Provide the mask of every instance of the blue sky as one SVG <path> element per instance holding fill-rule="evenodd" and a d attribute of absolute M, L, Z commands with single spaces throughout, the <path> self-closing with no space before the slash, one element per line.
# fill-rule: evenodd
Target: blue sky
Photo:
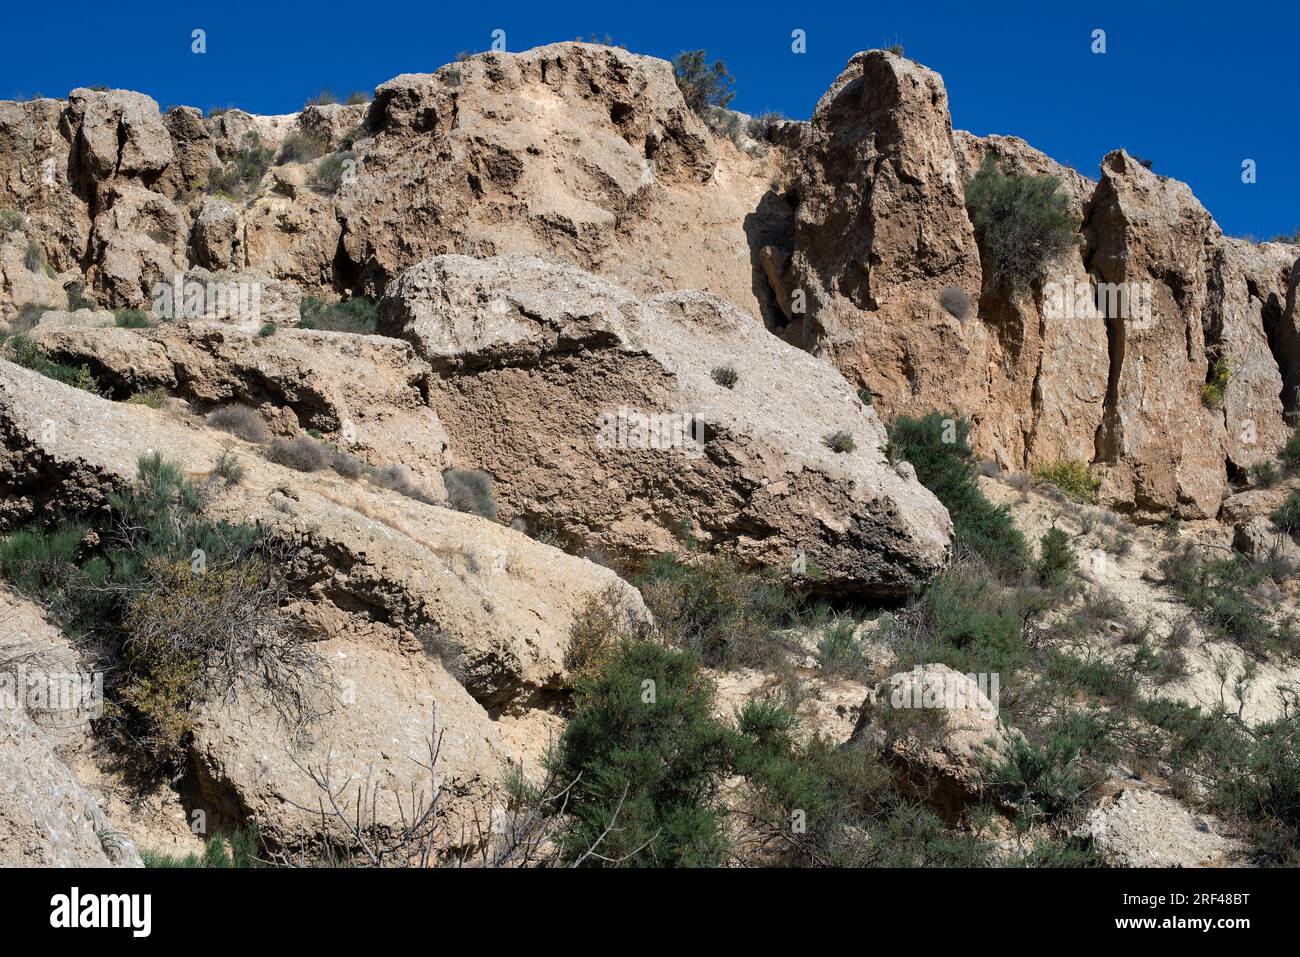
<path fill-rule="evenodd" d="M 0 59 L 0 99 L 39 92 L 60 97 L 76 86 L 97 84 L 141 90 L 165 105 L 236 106 L 256 112 L 291 112 L 324 86 L 336 91 L 367 90 L 398 73 L 434 70 L 461 52 L 489 49 L 493 29 L 505 29 L 508 50 L 597 33 L 640 53 L 669 57 L 682 49 L 702 48 L 725 60 L 736 79 L 735 107 L 753 113 L 771 109 L 804 119 L 854 51 L 895 43 L 945 77 L 955 125 L 979 133 L 1012 133 L 1092 177 L 1106 151 L 1120 146 L 1153 161 L 1156 171 L 1188 182 L 1227 233 L 1265 238 L 1300 227 L 1300 76 L 1295 68 L 1300 6 L 1272 0 L 1228 3 L 1074 3 L 1072 11 L 1038 3 L 768 3 L 565 3 L 313 2 L 142 3 L 65 0 L 58 4 L 10 4 L 4 16 L 4 57 Z M 207 32 L 207 54 L 190 53 L 192 29 Z M 807 53 L 791 53 L 791 31 L 806 30 Z M 1091 53 L 1092 30 L 1106 30 L 1107 53 Z M 1257 183 L 1242 183 L 1242 160 L 1256 160 Z"/>

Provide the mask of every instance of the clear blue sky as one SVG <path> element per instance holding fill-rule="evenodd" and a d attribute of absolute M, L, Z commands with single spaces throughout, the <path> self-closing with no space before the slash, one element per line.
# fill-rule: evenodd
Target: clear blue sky
<path fill-rule="evenodd" d="M 60 97 L 76 86 L 101 84 L 147 92 L 163 105 L 236 106 L 259 113 L 292 112 L 319 89 L 366 90 L 399 73 L 435 70 L 458 53 L 489 49 L 493 29 L 503 29 L 511 51 L 596 33 L 642 53 L 668 57 L 683 49 L 703 48 L 726 61 L 736 79 L 735 107 L 753 113 L 771 109 L 803 119 L 854 51 L 900 42 L 911 56 L 943 74 L 956 126 L 978 133 L 1012 133 L 1092 177 L 1105 151 L 1121 146 L 1154 162 L 1155 171 L 1186 181 L 1227 232 L 1265 238 L 1300 226 L 1300 3 L 1275 0 L 1223 3 L 1092 2 L 1081 4 L 941 2 L 819 4 L 753 1 L 744 3 L 484 2 L 282 2 L 154 3 L 64 0 L 8 4 L 3 18 L 0 99 L 39 92 Z M 191 54 L 191 30 L 207 30 L 207 54 Z M 1257 162 L 1258 182 L 1243 185 L 1240 166 L 1247 157 Z M 798 27 L 807 33 L 807 53 L 791 53 L 791 32 Z M 1091 31 L 1105 29 L 1108 53 L 1091 53 Z"/>

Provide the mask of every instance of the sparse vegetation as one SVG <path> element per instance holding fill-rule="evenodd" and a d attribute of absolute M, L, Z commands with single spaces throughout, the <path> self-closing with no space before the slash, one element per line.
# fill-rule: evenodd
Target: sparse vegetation
<path fill-rule="evenodd" d="M 966 184 L 966 201 L 977 236 L 987 279 L 992 284 L 1012 289 L 1023 289 L 1042 277 L 1049 264 L 1076 244 L 1078 225 L 1069 214 L 1068 201 L 1056 177 L 1002 173 L 996 157 L 989 153 L 984 159 L 978 171 Z"/>
<path fill-rule="evenodd" d="M 267 457 L 273 462 L 301 472 L 315 472 L 327 467 L 330 461 L 330 450 L 309 436 L 300 435 L 290 439 L 278 438 L 273 441 L 267 451 Z"/>
<path fill-rule="evenodd" d="M 732 390 L 739 379 L 739 374 L 733 366 L 729 365 L 715 367 L 711 372 L 711 377 L 716 384 Z"/>
<path fill-rule="evenodd" d="M 1095 504 L 1100 486 L 1100 480 L 1094 478 L 1085 462 L 1078 460 L 1062 460 L 1037 466 L 1032 470 L 1035 479 L 1055 487 L 1071 501 L 1079 503 Z"/>
<path fill-rule="evenodd" d="M 959 320 L 965 320 L 970 313 L 972 305 L 970 296 L 966 292 L 955 286 L 945 286 L 940 295 L 940 304 L 948 313 Z"/>
<path fill-rule="evenodd" d="M 408 469 L 401 465 L 392 465 L 376 470 L 370 476 L 371 481 L 380 487 L 394 491 L 406 497 L 429 504 L 434 504 L 434 499 L 419 485 L 413 480 Z M 463 511 L 474 511 L 474 509 L 459 508 Z M 492 501 L 488 487 L 488 502 Z M 448 493 L 450 498 L 450 485 L 448 485 Z M 491 517 L 495 518 L 494 510 Z M 479 504 L 477 499 L 474 504 Z"/>
<path fill-rule="evenodd" d="M 343 184 L 349 169 L 349 163 L 355 163 L 355 156 L 349 152 L 339 153 L 335 152 L 328 155 L 318 163 L 313 175 L 312 184 L 321 192 L 332 195 L 337 192 Z"/>
<path fill-rule="evenodd" d="M 300 328 L 316 330 L 342 332 L 358 334 L 372 334 L 377 331 L 378 307 L 374 300 L 359 296 L 332 304 L 310 296 L 304 296 L 302 303 Z"/>
<path fill-rule="evenodd" d="M 290 721 L 309 713 L 317 660 L 298 625 L 280 609 L 290 593 L 277 547 L 255 529 L 206 519 L 204 492 L 183 478 L 180 469 L 155 454 L 141 459 L 134 488 L 109 497 L 109 510 L 92 536 L 89 527 L 67 520 L 50 531 L 36 525 L 21 530 L 0 543 L 0 570 L 16 587 L 47 605 L 69 635 L 99 659 L 106 677 L 105 727 L 120 744 L 162 767 L 175 769 L 196 701 L 221 699 L 242 689 L 258 689 Z"/>
<path fill-rule="evenodd" d="M 233 404 L 215 410 L 208 415 L 207 420 L 209 426 L 229 433 L 250 443 L 260 444 L 269 440 L 269 432 L 263 419 L 252 409 L 244 405 Z"/>
<path fill-rule="evenodd" d="M 276 159 L 276 164 L 281 165 L 293 162 L 303 163 L 314 161 L 329 152 L 328 144 L 314 135 L 304 132 L 296 131 L 286 135 Z"/>
<path fill-rule="evenodd" d="M 792 640 L 783 632 L 798 620 L 798 601 L 773 573 L 745 570 L 726 555 L 692 552 L 685 555 L 665 554 L 652 559 L 637 583 L 663 637 L 671 644 L 697 654 L 710 667 L 732 668 L 746 666 L 776 665 L 784 661 Z"/>
<path fill-rule="evenodd" d="M 1263 460 L 1249 466 L 1247 472 L 1252 485 L 1258 488 L 1269 488 L 1275 485 L 1281 478 L 1280 472 L 1273 460 Z"/>
<path fill-rule="evenodd" d="M 114 309 L 114 324 L 119 328 L 137 329 L 150 328 L 154 323 L 151 315 L 143 310 L 131 308 Z"/>
<path fill-rule="evenodd" d="M 1208 374 L 1208 380 L 1201 390 L 1202 401 L 1205 406 L 1212 409 L 1222 409 L 1227 388 L 1232 379 L 1232 370 L 1230 358 L 1226 356 L 1219 356 L 1211 363 Z"/>
<path fill-rule="evenodd" d="M 257 334 L 259 338 L 267 338 L 273 335 L 277 332 L 277 327 L 275 323 L 269 321 L 262 324 Z"/>
<path fill-rule="evenodd" d="M 854 451 L 856 447 L 856 442 L 852 434 L 846 430 L 838 430 L 823 437 L 823 444 L 832 451 L 843 454 Z"/>
<path fill-rule="evenodd" d="M 82 364 L 76 367 L 50 360 L 38 346 L 23 333 L 9 338 L 8 345 L 13 362 L 47 377 L 82 390 L 98 395 L 101 390 L 88 365 Z"/>
<path fill-rule="evenodd" d="M 221 168 L 210 175 L 208 185 L 209 192 L 240 196 L 255 190 L 272 163 L 273 151 L 263 145 L 256 130 L 250 130 L 245 135 L 239 150 L 225 162 Z"/>
<path fill-rule="evenodd" d="M 479 470 L 448 469 L 442 473 L 446 489 L 448 507 L 496 521 L 497 511 L 493 495 L 492 478 L 487 473 Z"/>
<path fill-rule="evenodd" d="M 1275 525 L 1288 534 L 1294 534 L 1300 530 L 1300 491 L 1293 491 L 1279 507 L 1272 513 L 1271 518 Z"/>
<path fill-rule="evenodd" d="M 165 404 L 168 397 L 166 391 L 160 387 L 156 387 L 131 395 L 126 401 L 131 404 L 143 405 L 155 409 L 161 409 Z"/>
<path fill-rule="evenodd" d="M 232 449 L 228 448 L 223 450 L 213 467 L 213 474 L 229 485 L 236 485 L 241 482 L 245 474 L 245 469 L 238 461 Z"/>

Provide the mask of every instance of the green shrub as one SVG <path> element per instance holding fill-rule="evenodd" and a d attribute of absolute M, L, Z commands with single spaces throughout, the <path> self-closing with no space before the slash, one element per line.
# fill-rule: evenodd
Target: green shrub
<path fill-rule="evenodd" d="M 1013 525 L 1007 507 L 993 505 L 978 487 L 973 451 L 969 444 L 970 422 L 963 417 L 947 416 L 932 412 L 921 418 L 899 417 L 889 424 L 891 458 L 906 460 L 912 464 L 920 481 L 944 504 L 952 517 L 956 538 L 1000 572 L 1015 573 L 1024 568 L 1028 560 L 1028 547 L 1023 536 Z"/>
<path fill-rule="evenodd" d="M 492 477 L 487 473 L 479 470 L 448 469 L 442 473 L 446 490 L 448 507 L 460 511 L 481 516 L 493 521 L 497 521 L 498 515 L 493 493 Z"/>
<path fill-rule="evenodd" d="M 371 101 L 370 95 L 362 91 L 354 91 L 349 93 L 345 101 L 345 105 L 363 105 Z"/>
<path fill-rule="evenodd" d="M 715 367 L 710 374 L 714 382 L 728 389 L 732 389 L 738 381 L 740 375 L 732 365 L 726 365 L 725 366 Z"/>
<path fill-rule="evenodd" d="M 277 331 L 276 323 L 268 321 L 261 326 L 257 334 L 259 338 L 266 338 L 274 335 Z"/>
<path fill-rule="evenodd" d="M 846 430 L 838 430 L 823 437 L 823 444 L 828 448 L 837 453 L 847 453 L 856 450 L 856 442 L 852 434 Z"/>
<path fill-rule="evenodd" d="M 105 730 L 111 737 L 161 766 L 175 771 L 195 701 L 251 685 L 262 689 L 287 720 L 301 720 L 309 705 L 306 690 L 315 673 L 315 659 L 301 631 L 279 610 L 288 596 L 283 557 L 274 553 L 256 529 L 207 520 L 203 514 L 203 492 L 182 477 L 180 469 L 156 454 L 140 459 L 136 484 L 126 492 L 111 494 L 94 537 L 68 524 L 49 532 L 33 527 L 12 534 L 0 549 L 0 571 L 53 610 L 65 632 L 97 658 L 97 668 L 105 673 Z"/>
<path fill-rule="evenodd" d="M 141 857 L 146 867 L 174 869 L 208 868 L 221 869 L 235 868 L 244 869 L 262 866 L 258 853 L 258 843 L 257 828 L 236 831 L 228 840 L 217 834 L 208 840 L 201 855 L 191 853 L 182 857 L 165 853 L 141 851 Z"/>
<path fill-rule="evenodd" d="M 1040 542 L 1040 556 L 1037 569 L 1039 580 L 1045 585 L 1055 587 L 1064 584 L 1077 566 L 1076 556 L 1069 542 L 1069 536 L 1062 530 L 1054 526 L 1042 535 Z"/>
<path fill-rule="evenodd" d="M 1001 171 L 996 157 L 989 153 L 984 159 L 978 171 L 966 185 L 966 203 L 975 229 L 987 280 L 994 285 L 1021 290 L 1043 276 L 1051 262 L 1077 244 L 1077 225 L 1069 213 L 1067 196 L 1059 189 L 1059 180 L 1053 176 L 1006 174 Z"/>
<path fill-rule="evenodd" d="M 276 161 L 277 165 L 293 162 L 309 162 L 315 160 L 329 152 L 328 144 L 317 137 L 303 132 L 294 132 L 287 135 L 282 143 Z"/>
<path fill-rule="evenodd" d="M 1293 867 L 1300 864 L 1300 726 L 1292 716 L 1254 728 L 1247 761 L 1228 765 L 1217 784 L 1214 796 L 1215 803 L 1236 819 L 1245 822 L 1262 863 Z"/>
<path fill-rule="evenodd" d="M 49 360 L 38 346 L 23 334 L 10 338 L 9 343 L 15 363 L 47 377 L 82 390 L 99 395 L 100 389 L 87 364 L 75 367 Z"/>
<path fill-rule="evenodd" d="M 343 184 L 348 168 L 348 161 L 355 161 L 352 153 L 331 153 L 320 161 L 313 173 L 313 185 L 322 192 L 331 195 L 335 194 Z"/>
<path fill-rule="evenodd" d="M 722 60 L 717 60 L 708 66 L 706 50 L 681 51 L 673 60 L 673 65 L 677 84 L 688 107 L 703 117 L 709 107 L 726 108 L 735 95 L 731 90 L 733 79 Z"/>
<path fill-rule="evenodd" d="M 1067 730 L 1056 729 L 1040 747 L 1018 737 L 1012 737 L 1008 754 L 993 768 L 991 776 L 1003 800 L 1017 808 L 1017 816 L 1030 821 L 1038 819 L 1053 820 L 1077 808 L 1092 782 L 1086 778 L 1081 767 L 1081 741 Z"/>
<path fill-rule="evenodd" d="M 26 221 L 24 216 L 20 213 L 11 209 L 0 209 L 0 234 L 6 234 L 23 230 L 26 226 Z"/>
<path fill-rule="evenodd" d="M 306 106 L 319 106 L 339 104 L 339 97 L 329 89 L 322 88 L 318 94 L 308 99 Z"/>
<path fill-rule="evenodd" d="M 578 680 L 575 713 L 564 731 L 553 766 L 556 780 L 571 785 L 567 803 L 568 816 L 558 839 L 566 859 L 592 866 L 649 866 L 668 867 L 719 866 L 727 847 L 716 797 L 731 762 L 730 731 L 712 716 L 712 690 L 693 655 L 642 641 L 622 644 L 595 676 Z"/>
<path fill-rule="evenodd" d="M 695 652 L 708 666 L 725 668 L 772 665 L 784 660 L 789 641 L 781 632 L 796 622 L 798 615 L 798 601 L 772 573 L 742 569 L 733 558 L 720 554 L 690 554 L 684 559 L 671 553 L 654 557 L 637 583 L 660 630 L 670 644 Z"/>
<path fill-rule="evenodd" d="M 1220 356 L 1214 360 L 1209 369 L 1207 383 L 1202 386 L 1201 397 L 1204 405 L 1212 409 L 1221 409 L 1224 401 L 1227 388 L 1232 379 L 1232 371 L 1230 359 L 1226 356 Z"/>
<path fill-rule="evenodd" d="M 161 409 L 165 404 L 168 397 L 166 392 L 160 387 L 155 387 L 148 390 L 131 395 L 126 401 L 130 404 L 143 405 L 155 409 Z"/>
<path fill-rule="evenodd" d="M 1270 515 L 1272 522 L 1285 532 L 1292 534 L 1300 530 L 1300 491 L 1293 491 L 1282 504 Z"/>
<path fill-rule="evenodd" d="M 143 310 L 131 308 L 114 309 L 114 318 L 115 326 L 122 328 L 136 329 L 149 328 L 155 324 L 151 315 Z"/>
<path fill-rule="evenodd" d="M 1100 480 L 1094 478 L 1086 464 L 1079 460 L 1062 460 L 1049 464 L 1045 464 L 1034 467 L 1033 474 L 1036 479 L 1056 487 L 1071 501 L 1088 504 L 1095 503 L 1100 485 Z"/>
<path fill-rule="evenodd" d="M 378 309 L 376 301 L 359 296 L 336 303 L 328 303 L 310 296 L 304 296 L 302 303 L 300 328 L 361 334 L 373 334 L 377 329 Z"/>
<path fill-rule="evenodd" d="M 238 485 L 245 475 L 245 469 L 238 461 L 231 449 L 227 448 L 223 450 L 214 465 L 213 474 L 220 478 L 228 485 Z"/>
<path fill-rule="evenodd" d="M 1289 438 L 1283 447 L 1279 456 L 1285 468 L 1291 471 L 1300 470 L 1300 428 L 1297 428 Z"/>
<path fill-rule="evenodd" d="M 1166 581 L 1182 601 L 1197 612 L 1199 617 L 1220 638 L 1236 643 L 1252 655 L 1259 656 L 1270 650 L 1288 650 L 1291 636 L 1286 624 L 1275 624 L 1269 619 L 1277 610 L 1273 603 L 1258 595 L 1257 588 L 1269 574 L 1268 568 L 1253 564 L 1240 555 L 1219 559 L 1203 560 L 1193 547 L 1188 546 L 1164 558 L 1161 567 Z"/>
<path fill-rule="evenodd" d="M 864 406 L 872 406 L 874 401 L 871 391 L 865 386 L 857 389 L 857 394 L 860 401 Z"/>
<path fill-rule="evenodd" d="M 274 151 L 262 145 L 259 133 L 251 129 L 245 136 L 240 148 L 217 170 L 210 175 L 208 186 L 209 192 L 239 196 L 255 189 L 271 165 Z"/>
<path fill-rule="evenodd" d="M 1280 480 L 1281 476 L 1276 464 L 1270 460 L 1263 460 L 1248 467 L 1248 475 L 1253 485 L 1258 488 L 1270 488 Z"/>
<path fill-rule="evenodd" d="M 828 674 L 843 675 L 860 675 L 866 670 L 867 664 L 865 650 L 856 637 L 857 621 L 850 617 L 846 617 L 837 620 L 826 630 L 817 645 L 819 663 L 822 670 Z"/>
<path fill-rule="evenodd" d="M 962 673 L 1000 673 L 1006 678 L 1026 662 L 1023 628 L 1027 599 L 1015 590 L 1003 586 L 990 571 L 977 562 L 957 564 L 934 578 L 921 603 L 929 622 L 931 646 L 920 653 L 926 662 L 942 663 Z"/>

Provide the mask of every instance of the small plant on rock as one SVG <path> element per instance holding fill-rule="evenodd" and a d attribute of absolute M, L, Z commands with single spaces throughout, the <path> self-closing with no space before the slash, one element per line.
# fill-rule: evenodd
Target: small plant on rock
<path fill-rule="evenodd" d="M 854 451 L 856 447 L 856 442 L 852 434 L 846 430 L 838 430 L 823 437 L 823 444 L 832 451 L 842 454 Z"/>
<path fill-rule="evenodd" d="M 715 367 L 710 374 L 715 383 L 729 389 L 733 389 L 739 378 L 739 374 L 733 366 L 729 365 Z"/>

